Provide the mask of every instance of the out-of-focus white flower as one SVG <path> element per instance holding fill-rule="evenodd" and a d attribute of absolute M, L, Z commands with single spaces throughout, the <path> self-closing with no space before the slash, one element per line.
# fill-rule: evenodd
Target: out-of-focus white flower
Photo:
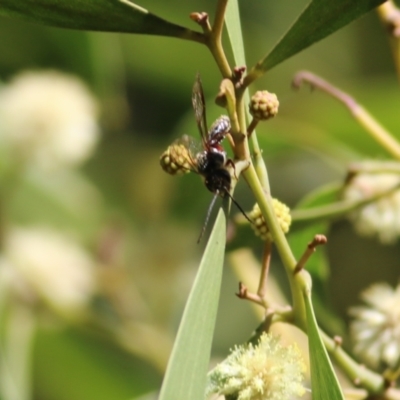
<path fill-rule="evenodd" d="M 369 237 L 377 236 L 380 241 L 385 244 L 389 244 L 395 242 L 400 235 L 400 190 L 396 190 L 388 194 L 369 204 L 350 213 L 349 218 L 352 221 L 357 232 L 361 235 Z M 386 192 L 400 183 L 400 173 L 378 172 L 361 172 L 352 178 L 345 188 L 343 195 L 345 200 L 351 200 L 355 201 L 364 200 L 376 195 Z M 385 163 L 366 162 L 364 166 L 369 167 L 373 166 L 379 168 L 385 169 Z"/>
<path fill-rule="evenodd" d="M 361 294 L 361 297 L 367 306 L 352 307 L 349 312 L 354 318 L 350 326 L 350 330 L 354 346 L 354 350 L 365 362 L 374 367 L 378 366 L 382 363 L 394 367 L 400 360 L 400 284 L 394 290 L 388 283 L 377 283 L 370 287 Z"/>
<path fill-rule="evenodd" d="M 301 396 L 306 392 L 302 383 L 304 379 L 304 373 L 306 368 L 299 349 L 296 345 L 284 346 L 279 342 L 279 337 L 264 333 L 256 346 L 249 344 L 235 347 L 228 357 L 209 372 L 207 385 L 206 396 L 213 394 L 236 396 L 237 400 L 279 400 L 292 398 L 291 396 Z"/>
<path fill-rule="evenodd" d="M 30 162 L 45 168 L 54 168 L 79 164 L 90 156 L 98 140 L 99 132 L 97 121 L 97 103 L 82 81 L 73 76 L 54 71 L 25 72 L 17 76 L 6 86 L 0 92 L 0 143 L 11 153 L 9 157 L 19 162 Z"/>
<path fill-rule="evenodd" d="M 86 308 L 95 290 L 95 271 L 93 262 L 87 253 L 74 241 L 70 238 L 53 230 L 42 228 L 32 228 L 28 229 L 14 228 L 10 232 L 5 241 L 4 256 L 1 267 L 11 270 L 4 276 L 8 276 L 10 282 L 18 283 L 14 287 L 19 294 L 24 290 L 22 297 L 26 300 L 27 296 L 39 298 L 43 301 L 52 309 L 68 317 L 78 317 Z"/>

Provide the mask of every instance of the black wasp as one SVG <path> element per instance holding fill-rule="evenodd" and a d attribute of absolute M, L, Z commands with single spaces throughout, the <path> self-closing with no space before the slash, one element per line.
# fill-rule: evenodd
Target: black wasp
<path fill-rule="evenodd" d="M 232 178 L 227 166 L 231 163 L 233 166 L 233 161 L 229 159 L 221 144 L 223 140 L 229 132 L 231 128 L 230 119 L 226 116 L 220 116 L 208 130 L 207 128 L 205 98 L 199 73 L 197 74 L 192 92 L 192 103 L 197 125 L 200 133 L 202 145 L 202 149 L 194 155 L 191 150 L 194 146 L 189 142 L 190 138 L 185 136 L 181 142 L 186 146 L 189 152 L 190 160 L 190 169 L 203 177 L 205 185 L 214 195 L 213 199 L 209 207 L 204 225 L 198 241 L 200 241 L 208 222 L 211 211 L 218 195 L 222 197 L 228 196 L 245 216 L 248 219 L 243 210 L 230 194 Z"/>

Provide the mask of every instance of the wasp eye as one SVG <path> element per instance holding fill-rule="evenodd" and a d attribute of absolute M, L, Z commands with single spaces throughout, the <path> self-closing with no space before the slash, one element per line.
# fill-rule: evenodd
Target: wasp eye
<path fill-rule="evenodd" d="M 182 144 L 173 144 L 168 147 L 166 151 L 164 151 L 160 157 L 160 164 L 163 170 L 169 174 L 174 175 L 181 175 L 190 172 L 191 168 L 191 160 L 189 152 L 187 148 Z"/>

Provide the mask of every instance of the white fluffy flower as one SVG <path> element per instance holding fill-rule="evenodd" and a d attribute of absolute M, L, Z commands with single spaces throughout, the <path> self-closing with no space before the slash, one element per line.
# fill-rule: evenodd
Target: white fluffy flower
<path fill-rule="evenodd" d="M 31 294 L 42 300 L 51 308 L 67 316 L 75 317 L 85 309 L 95 290 L 95 272 L 93 262 L 87 253 L 72 239 L 56 231 L 42 228 L 32 228 L 28 229 L 13 228 L 6 239 L 4 249 L 4 258 L 2 262 L 2 267 L 12 269 L 8 274 L 15 283 L 19 281 L 16 291 L 22 287 L 29 288 Z M 26 289 L 24 294 L 26 298 Z"/>
<path fill-rule="evenodd" d="M 227 396 L 231 395 L 238 400 L 277 400 L 288 399 L 292 396 L 301 396 L 306 392 L 302 383 L 304 378 L 305 365 L 298 347 L 294 345 L 286 347 L 281 344 L 278 337 L 264 333 L 256 346 L 249 344 L 235 347 L 229 356 L 221 363 L 216 366 L 208 375 L 208 380 L 206 394 L 208 396 L 214 393 Z"/>
<path fill-rule="evenodd" d="M 15 77 L 0 93 L 0 142 L 6 151 L 10 152 L 9 157 L 17 162 L 31 162 L 42 167 L 49 168 L 76 165 L 88 158 L 98 140 L 99 132 L 97 121 L 97 104 L 82 81 L 73 76 L 54 71 L 25 72 Z"/>
<path fill-rule="evenodd" d="M 373 202 L 352 212 L 349 216 L 357 232 L 361 235 L 369 237 L 377 236 L 382 243 L 387 244 L 393 243 L 400 235 L 400 190 L 396 190 L 384 196 Z M 364 200 L 381 193 L 386 192 L 400 183 L 400 173 L 379 172 L 362 172 L 353 177 L 344 190 L 344 199 L 356 201 Z M 385 163 L 376 163 L 376 167 L 385 168 Z"/>
<path fill-rule="evenodd" d="M 366 362 L 371 366 L 376 367 L 383 363 L 389 366 L 395 366 L 400 360 L 400 284 L 394 290 L 388 283 L 379 283 L 373 285 L 363 292 L 361 296 L 366 305 L 351 308 L 349 312 L 354 317 L 354 321 L 350 324 L 350 330 L 354 345 L 354 351 Z"/>

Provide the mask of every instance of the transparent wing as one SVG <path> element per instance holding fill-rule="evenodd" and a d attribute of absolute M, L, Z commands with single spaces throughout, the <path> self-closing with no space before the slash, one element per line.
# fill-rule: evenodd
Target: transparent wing
<path fill-rule="evenodd" d="M 196 76 L 195 82 L 193 86 L 192 95 L 192 103 L 195 115 L 196 121 L 200 134 L 204 148 L 206 149 L 208 148 L 207 135 L 208 137 L 207 131 L 206 110 L 204 94 L 199 72 Z"/>
<path fill-rule="evenodd" d="M 177 162 L 180 168 L 189 171 L 193 172 L 198 173 L 197 159 L 196 154 L 202 150 L 201 143 L 188 135 L 184 135 L 180 138 L 176 139 L 170 147 L 171 154 L 171 158 Z"/>

